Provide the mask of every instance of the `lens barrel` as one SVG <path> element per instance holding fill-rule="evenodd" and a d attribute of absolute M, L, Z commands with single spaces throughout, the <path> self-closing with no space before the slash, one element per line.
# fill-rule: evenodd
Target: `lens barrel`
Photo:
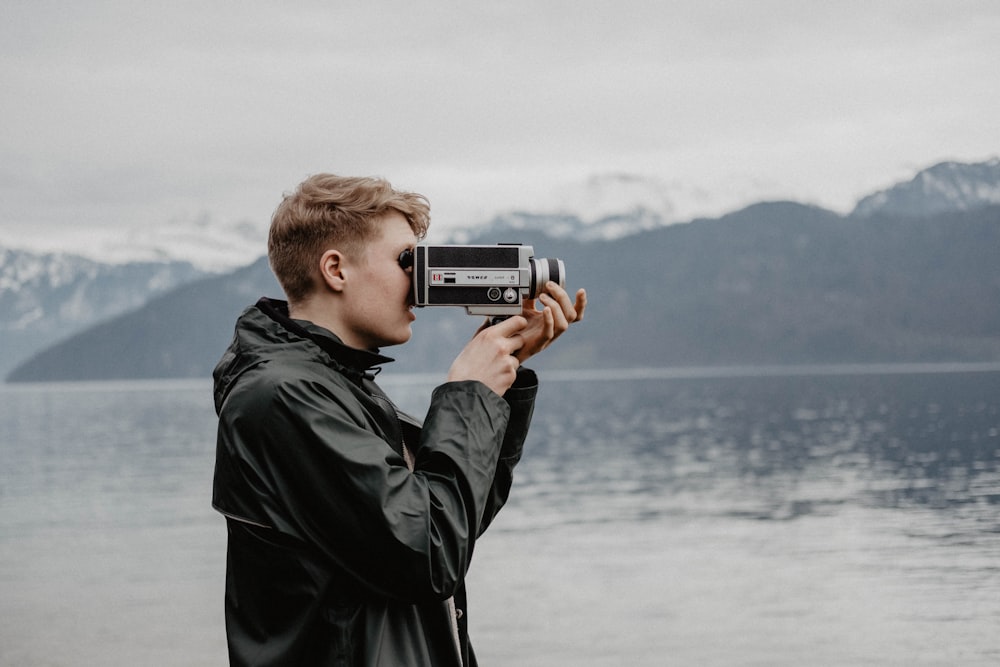
<path fill-rule="evenodd" d="M 531 270 L 531 283 L 529 291 L 529 298 L 535 298 L 542 290 L 545 284 L 549 281 L 555 282 L 565 288 L 566 271 L 562 259 L 550 258 L 531 258 L 530 262 Z"/>

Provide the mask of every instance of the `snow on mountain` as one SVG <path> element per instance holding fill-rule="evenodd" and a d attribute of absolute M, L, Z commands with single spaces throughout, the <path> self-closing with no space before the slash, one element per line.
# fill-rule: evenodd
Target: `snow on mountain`
<path fill-rule="evenodd" d="M 678 185 L 668 185 L 652 177 L 618 172 L 593 175 L 582 181 L 556 187 L 541 201 L 536 202 L 525 209 L 511 210 L 499 213 L 487 224 L 451 230 L 450 241 L 460 243 L 478 234 L 516 232 L 520 230 L 540 230 L 553 237 L 570 237 L 585 241 L 618 239 L 638 232 L 676 223 L 681 220 L 676 203 L 677 196 L 704 197 L 704 193 L 693 190 L 685 190 Z"/>
<path fill-rule="evenodd" d="M 459 228 L 443 228 L 444 242 L 463 243 L 476 236 L 491 235 L 511 242 L 521 230 L 542 231 L 556 238 L 573 238 L 583 241 L 610 240 L 699 217 L 722 215 L 752 203 L 735 182 L 723 196 L 676 181 L 667 182 L 652 176 L 612 171 L 555 186 L 538 198 Z M 193 217 L 172 219 L 159 224 L 123 230 L 105 229 L 68 229 L 55 234 L 39 232 L 36 238 L 6 239 L 6 244 L 29 248 L 37 253 L 68 253 L 103 264 L 187 262 L 203 272 L 225 272 L 251 263 L 266 253 L 267 223 L 244 220 L 226 221 L 205 213 Z M 861 199 L 854 210 L 854 216 L 867 217 L 880 213 L 895 215 L 923 215 L 1000 203 L 1000 157 L 974 164 L 943 162 L 918 172 L 911 181 L 900 183 Z"/>
<path fill-rule="evenodd" d="M 662 224 L 675 221 L 675 207 L 668 194 L 669 190 L 665 184 L 651 177 L 625 173 L 594 174 L 583 182 L 556 188 L 551 195 L 550 212 L 572 214 L 586 226 L 594 226 L 610 218 L 642 213 L 644 217 L 657 220 Z"/>
<path fill-rule="evenodd" d="M 16 247 L 38 254 L 67 254 L 104 264 L 183 262 L 188 263 L 203 271 L 217 273 L 229 271 L 251 263 L 266 253 L 267 227 L 248 221 L 222 221 L 205 214 L 190 218 L 177 218 L 157 224 L 123 229 L 101 228 L 61 229 L 58 234 L 42 233 L 35 235 L 24 233 L 17 239 L 4 239 L 8 247 Z"/>
<path fill-rule="evenodd" d="M 205 214 L 129 231 L 83 229 L 39 230 L 35 239 L 18 239 L 16 245 L 34 250 L 0 248 L 0 374 L 42 347 L 97 322 L 141 305 L 152 296 L 209 273 L 219 273 L 250 264 L 266 252 L 267 225 L 245 221 L 225 222 Z M 522 231 L 540 231 L 554 237 L 590 241 L 618 239 L 642 231 L 693 219 L 695 215 L 720 215 L 748 205 L 737 201 L 738 188 L 731 188 L 729 202 L 681 184 L 628 173 L 605 173 L 552 189 L 544 200 L 501 213 L 468 228 L 452 230 L 444 242 L 463 243 L 476 236 L 492 237 L 492 241 L 518 242 Z M 943 162 L 918 172 L 914 178 L 860 199 L 852 215 L 863 217 L 878 215 L 923 215 L 971 209 L 1000 202 L 1000 157 L 974 164 Z M 14 245 L 8 237 L 3 244 Z"/>
<path fill-rule="evenodd" d="M 190 220 L 178 220 L 164 225 L 141 230 L 132 230 L 123 237 L 106 243 L 102 249 L 106 257 L 114 257 L 127 261 L 186 261 L 203 270 L 214 272 L 222 272 L 250 264 L 266 253 L 267 228 L 248 221 L 223 222 L 212 219 L 207 213 Z"/>
<path fill-rule="evenodd" d="M 145 303 L 150 297 L 202 276 L 204 272 L 185 262 L 166 262 L 109 264 L 66 253 L 39 253 L 0 247 L 0 374 L 8 370 L 13 364 L 43 347 L 101 320 L 114 316 Z"/>
<path fill-rule="evenodd" d="M 994 158 L 984 162 L 974 163 L 943 162 L 918 172 L 911 181 L 897 184 L 861 199 L 852 214 L 859 217 L 871 217 L 878 214 L 913 216 L 923 216 L 949 211 L 969 210 L 993 204 L 1000 204 L 1000 158 Z"/>

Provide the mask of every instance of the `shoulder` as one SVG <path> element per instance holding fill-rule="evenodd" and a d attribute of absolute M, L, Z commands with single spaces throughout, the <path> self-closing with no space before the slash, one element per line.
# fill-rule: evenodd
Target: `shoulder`
<path fill-rule="evenodd" d="M 310 363 L 289 365 L 268 361 L 247 372 L 238 380 L 227 401 L 226 409 L 262 419 L 275 419 L 285 415 L 299 415 L 314 411 L 355 413 L 359 408 L 363 392 L 341 373 L 320 363 Z"/>

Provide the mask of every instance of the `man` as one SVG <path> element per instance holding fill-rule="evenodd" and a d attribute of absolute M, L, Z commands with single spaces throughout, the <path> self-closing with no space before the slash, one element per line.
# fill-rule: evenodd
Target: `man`
<path fill-rule="evenodd" d="M 239 665 L 475 665 L 468 639 L 464 581 L 476 540 L 506 501 L 532 413 L 538 380 L 520 364 L 547 346 L 583 315 L 587 297 L 581 289 L 573 300 L 554 282 L 520 315 L 480 329 L 451 365 L 446 383 L 435 389 L 424 424 L 398 412 L 373 381 L 375 367 L 391 360 L 378 354 L 381 347 L 405 343 L 412 334 L 411 271 L 399 258 L 427 233 L 430 206 L 421 195 L 396 191 L 384 180 L 319 174 L 308 179 L 282 201 L 273 216 L 268 243 L 269 260 L 289 302 L 263 299 L 240 315 L 232 343 L 215 370 L 215 402 L 219 420 L 213 506 L 226 516 L 229 537 L 225 605 L 230 661 Z"/>

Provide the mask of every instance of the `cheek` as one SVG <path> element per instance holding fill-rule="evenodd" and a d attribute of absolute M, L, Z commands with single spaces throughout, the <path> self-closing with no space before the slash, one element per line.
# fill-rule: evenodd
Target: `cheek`
<path fill-rule="evenodd" d="M 395 273 L 384 274 L 379 277 L 377 285 L 373 285 L 374 291 L 380 299 L 389 299 L 392 303 L 401 298 L 405 298 L 412 286 L 409 275 L 397 269 Z"/>
<path fill-rule="evenodd" d="M 409 292 L 412 288 L 412 283 L 411 274 L 404 272 L 400 272 L 400 275 L 397 279 L 397 284 L 399 285 L 399 289 L 404 292 Z"/>

